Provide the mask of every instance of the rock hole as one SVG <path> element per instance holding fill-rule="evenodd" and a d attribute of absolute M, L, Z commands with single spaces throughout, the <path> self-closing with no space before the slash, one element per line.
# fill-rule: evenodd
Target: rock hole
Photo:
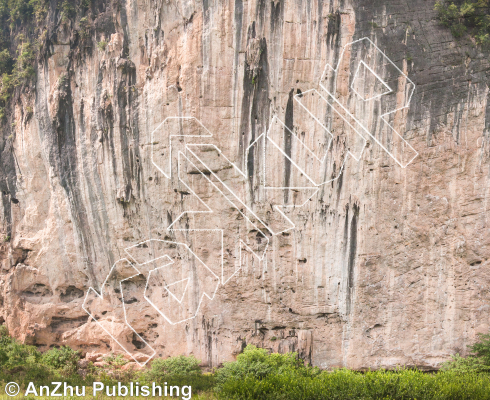
<path fill-rule="evenodd" d="M 60 295 L 60 300 L 63 302 L 67 303 L 75 300 L 84 296 L 84 292 L 80 289 L 72 285 L 69 285 Z"/>
<path fill-rule="evenodd" d="M 140 340 L 136 333 L 133 333 L 132 343 L 135 347 L 135 348 L 139 350 L 139 349 L 143 349 L 146 345 L 145 343 Z"/>

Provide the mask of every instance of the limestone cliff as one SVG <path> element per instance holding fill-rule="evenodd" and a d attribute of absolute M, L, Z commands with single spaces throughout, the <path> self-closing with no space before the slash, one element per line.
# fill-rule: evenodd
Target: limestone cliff
<path fill-rule="evenodd" d="M 83 19 L 64 20 L 56 8 L 49 9 L 45 50 L 36 63 L 36 83 L 13 98 L 0 137 L 1 235 L 0 311 L 12 335 L 43 348 L 64 344 L 90 351 L 121 350 L 114 339 L 131 351 L 145 353 L 146 342 L 161 356 L 192 354 L 213 367 L 233 358 L 248 342 L 280 352 L 296 351 L 309 362 L 325 368 L 340 366 L 363 368 L 407 364 L 432 369 L 455 352 L 464 354 L 479 332 L 489 331 L 490 245 L 490 121 L 488 53 L 466 36 L 457 42 L 437 20 L 433 1 L 211 0 L 122 0 L 92 2 Z M 225 269 L 213 299 L 204 298 L 195 318 L 173 324 L 172 317 L 162 315 L 143 298 L 145 279 L 130 281 L 132 332 L 121 315 L 100 309 L 99 322 L 113 333 L 113 339 L 81 308 L 90 286 L 99 291 L 116 261 L 130 257 L 124 250 L 150 239 L 188 243 L 201 260 L 220 259 L 220 240 L 211 234 L 191 234 L 189 229 L 223 229 Z M 387 133 L 379 117 L 388 103 L 355 109 L 369 130 L 359 161 L 347 156 L 353 133 L 340 124 L 330 144 L 300 127 L 314 124 L 299 101 L 307 90 L 319 90 L 326 65 L 338 66 L 347 79 L 336 84 L 337 93 L 350 99 L 359 54 L 342 52 L 345 45 L 367 36 L 416 86 L 408 108 L 393 114 L 391 123 L 418 155 L 405 169 L 391 156 L 397 144 L 388 137 L 386 150 L 381 145 Z M 162 141 L 158 128 L 167 117 L 194 117 L 212 137 L 197 159 L 212 162 L 201 168 L 188 154 L 187 170 L 171 164 L 168 178 L 151 158 Z M 280 187 L 303 187 L 303 177 L 294 163 L 296 136 L 311 140 L 311 150 L 330 153 L 329 165 L 310 172 L 329 178 L 311 198 L 300 189 L 284 189 L 278 198 L 267 197 L 259 179 L 266 165 L 273 181 Z M 275 221 L 274 204 L 290 206 L 285 214 L 295 227 L 278 234 L 263 234 L 254 222 L 244 221 L 245 210 L 230 206 L 211 180 L 215 177 L 224 185 L 239 187 L 244 206 L 273 225 L 289 224 L 280 214 Z M 259 158 L 263 148 L 250 148 L 276 121 L 280 122 L 281 151 Z M 390 102 L 406 101 L 406 84 L 397 79 Z M 259 248 L 268 242 L 263 261 L 241 245 L 241 240 Z M 204 205 L 214 211 L 205 217 L 181 213 Z M 361 55 L 375 63 L 383 58 L 371 48 Z M 194 303 L 204 288 L 188 289 Z M 227 163 L 229 159 L 245 174 L 242 178 Z M 381 79 L 389 82 L 391 72 L 387 66 Z M 321 106 L 312 105 L 317 116 L 322 117 Z M 117 286 L 111 294 L 117 300 Z"/>

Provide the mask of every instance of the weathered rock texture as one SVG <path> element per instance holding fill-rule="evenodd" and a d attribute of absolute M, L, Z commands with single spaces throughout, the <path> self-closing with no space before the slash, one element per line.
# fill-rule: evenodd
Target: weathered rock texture
<path fill-rule="evenodd" d="M 404 364 L 432 368 L 455 352 L 464 354 L 479 332 L 489 331 L 490 245 L 490 145 L 489 56 L 467 38 L 457 43 L 437 21 L 433 1 L 369 1 L 273 0 L 174 1 L 124 0 L 118 3 L 99 3 L 89 16 L 93 37 L 83 42 L 73 33 L 77 26 L 57 25 L 49 38 L 49 54 L 37 65 L 37 80 L 31 100 L 22 94 L 13 106 L 15 126 L 4 127 L 0 138 L 3 242 L 0 246 L 1 272 L 1 313 L 11 333 L 22 340 L 46 348 L 63 343 L 90 351 L 118 350 L 118 345 L 89 318 L 81 306 L 89 285 L 99 289 L 115 261 L 125 256 L 122 249 L 150 238 L 165 238 L 167 228 L 183 210 L 186 195 L 152 165 L 150 157 L 150 133 L 168 116 L 193 116 L 202 121 L 226 156 L 251 175 L 248 201 L 261 203 L 253 182 L 255 159 L 248 157 L 244 149 L 268 128 L 273 116 L 294 125 L 296 108 L 291 95 L 317 87 L 326 62 L 335 65 L 344 44 L 368 36 L 418 85 L 410 107 L 396 124 L 419 155 L 407 169 L 400 168 L 375 142 L 370 142 L 360 162 L 349 160 L 339 179 L 325 186 L 305 207 L 293 213 L 296 229 L 273 238 L 266 266 L 250 257 L 241 272 L 218 290 L 215 300 L 204 303 L 196 319 L 172 326 L 146 304 L 139 305 L 140 318 L 135 329 L 163 356 L 192 353 L 211 366 L 233 358 L 248 342 L 280 352 L 295 351 L 317 366 L 363 368 Z M 120 321 L 114 321 L 119 339 L 137 352 L 142 342 Z M 281 159 L 270 161 L 282 175 Z M 216 221 L 229 221 L 228 215 L 220 215 Z M 108 41 L 104 51 L 95 44 Z M 225 229 L 233 229 L 233 222 L 226 222 Z"/>

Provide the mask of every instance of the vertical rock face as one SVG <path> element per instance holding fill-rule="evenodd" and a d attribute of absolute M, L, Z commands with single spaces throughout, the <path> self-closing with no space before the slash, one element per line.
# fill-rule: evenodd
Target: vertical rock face
<path fill-rule="evenodd" d="M 318 366 L 362 368 L 404 364 L 432 368 L 455 352 L 464 353 L 478 333 L 489 330 L 490 184 L 488 80 L 488 57 L 468 39 L 457 42 L 438 24 L 432 2 L 289 1 L 124 1 L 117 4 L 101 2 L 90 18 L 95 34 L 89 42 L 77 41 L 61 23 L 52 35 L 48 54 L 38 65 L 32 116 L 24 111 L 22 95 L 13 106 L 16 125 L 2 131 L 0 174 L 2 228 L 0 294 L 1 315 L 14 337 L 45 348 L 66 343 L 86 350 L 120 350 L 149 354 L 148 345 L 162 356 L 193 353 L 210 366 L 231 359 L 249 343 L 281 352 L 298 351 L 301 357 Z M 347 77 L 356 75 L 355 53 L 342 54 L 345 44 L 368 36 L 417 87 L 408 108 L 395 113 L 389 121 L 419 155 L 404 169 L 379 144 L 386 133 L 380 125 L 383 106 L 356 110 L 376 140 L 366 135 L 366 147 L 359 160 L 345 156 L 352 139 L 345 124 L 338 129 L 331 144 L 299 129 L 309 116 L 294 97 L 319 86 L 326 64 L 339 67 Z M 119 260 L 130 256 L 123 250 L 149 239 L 188 243 L 204 263 L 219 256 L 221 240 L 185 229 L 222 229 L 258 248 L 269 243 L 262 261 L 246 250 L 236 253 L 239 241 L 231 234 L 224 243 L 227 283 L 218 268 L 210 270 L 222 281 L 214 294 L 196 305 L 201 292 L 174 272 L 173 298 L 154 290 L 146 295 L 190 300 L 198 314 L 188 321 L 169 303 L 171 314 L 159 313 L 143 296 L 150 268 L 137 267 L 142 276 L 111 267 Z M 208 161 L 206 174 L 188 152 L 186 169 L 176 170 L 173 162 L 167 178 L 152 160 L 152 152 L 163 136 L 153 137 L 166 117 L 195 117 L 213 136 L 197 158 Z M 283 190 L 278 202 L 264 192 L 261 181 L 265 164 L 274 183 L 281 187 L 300 187 L 303 177 L 295 167 L 295 134 L 304 135 L 313 152 L 329 152 L 332 162 L 321 174 L 327 182 L 310 198 L 299 190 Z M 297 205 L 286 212 L 295 229 L 262 237 L 251 222 L 243 223 L 244 210 L 235 213 L 211 182 L 215 176 L 241 196 L 246 206 L 272 224 L 273 205 Z M 104 294 L 133 307 L 125 312 L 99 306 L 95 323 L 81 307 L 88 290 L 129 279 Z M 264 164 L 261 148 L 250 148 L 275 121 L 280 121 L 281 152 L 267 154 Z M 174 246 L 172 253 L 191 274 L 199 274 L 199 263 Z M 339 95 L 350 97 L 353 83 L 347 79 L 335 86 Z M 399 81 L 393 89 L 396 106 L 405 100 L 405 87 Z M 213 210 L 212 215 L 181 215 L 184 211 L 205 206 Z M 239 182 L 224 158 L 234 163 L 245 174 Z M 378 53 L 367 52 L 367 59 L 383 62 Z M 323 119 L 319 105 L 314 110 Z"/>

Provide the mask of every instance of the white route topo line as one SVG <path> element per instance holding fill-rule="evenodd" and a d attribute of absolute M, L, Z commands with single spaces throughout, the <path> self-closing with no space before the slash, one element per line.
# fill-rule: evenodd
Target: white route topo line
<path fill-rule="evenodd" d="M 203 146 L 213 147 L 217 152 L 243 179 L 242 183 L 246 186 L 247 176 L 239 167 L 229 160 L 217 146 L 209 141 L 214 136 L 200 121 L 193 117 L 167 117 L 151 132 L 151 162 L 168 179 L 172 179 L 172 171 L 176 168 L 178 181 L 204 206 L 205 210 L 185 210 L 166 229 L 170 232 L 219 232 L 221 236 L 221 279 L 198 257 L 186 243 L 175 242 L 156 239 L 149 239 L 124 249 L 137 265 L 143 266 L 160 260 L 164 264 L 148 272 L 144 293 L 145 300 L 171 325 L 184 322 L 196 317 L 204 299 L 213 300 L 220 284 L 224 285 L 242 268 L 241 248 L 247 249 L 261 262 L 266 262 L 266 257 L 270 242 L 269 237 L 264 233 L 264 229 L 272 236 L 294 229 L 295 225 L 283 210 L 289 208 L 302 207 L 318 193 L 320 186 L 337 179 L 341 174 L 348 156 L 359 162 L 367 143 L 365 133 L 372 139 L 404 169 L 419 155 L 411 145 L 388 123 L 387 116 L 409 107 L 415 88 L 413 82 L 368 38 L 363 38 L 344 45 L 336 69 L 327 64 L 322 75 L 320 86 L 324 93 L 312 89 L 294 96 L 294 100 L 328 133 L 327 151 L 323 157 L 319 157 L 293 132 L 284 123 L 274 116 L 267 131 L 254 140 L 247 148 L 247 153 L 253 150 L 253 146 L 262 145 L 263 179 L 261 183 L 266 192 L 273 190 L 296 190 L 313 191 L 300 205 L 274 204 L 273 208 L 291 226 L 279 231 L 275 231 L 259 217 L 239 194 L 232 190 L 204 160 L 200 158 L 196 149 Z M 404 105 L 381 115 L 379 119 L 385 122 L 401 140 L 405 146 L 415 154 L 407 163 L 403 163 L 380 142 L 339 100 L 323 83 L 329 71 L 334 73 L 336 83 L 341 64 L 348 48 L 364 41 L 375 48 L 382 58 L 391 64 L 412 87 L 408 98 Z M 176 262 L 166 254 L 155 258 L 136 260 L 130 250 L 158 242 L 183 247 L 192 254 L 207 271 L 215 283 L 215 287 L 211 294 L 203 291 L 194 314 L 187 318 L 174 321 L 147 296 L 152 275 L 168 268 Z M 180 169 L 181 162 L 186 162 L 197 170 L 199 174 L 235 208 L 263 237 L 266 243 L 261 254 L 257 254 L 243 239 L 239 238 L 238 255 L 239 264 L 231 276 L 225 278 L 224 263 L 224 229 L 177 229 L 174 225 L 186 215 L 197 214 L 213 214 L 213 210 L 187 183 Z M 92 286 L 88 289 L 82 307 L 95 322 L 140 365 L 144 365 L 157 353 L 136 331 L 128 321 L 122 283 L 142 274 L 128 259 L 124 258 L 115 262 L 101 288 L 100 295 Z M 326 166 L 328 150 L 334 136 L 314 112 L 306 107 L 300 100 L 309 93 L 319 96 L 360 138 L 363 144 L 358 156 L 349 148 L 336 177 L 321 182 L 308 174 L 300 163 L 308 160 L 294 160 L 292 156 L 286 153 L 271 135 L 272 125 L 277 122 L 297 140 L 297 145 L 303 147 L 307 155 L 321 166 Z M 115 267 L 119 262 L 127 262 L 137 273 L 118 282 L 120 291 L 125 323 L 152 352 L 142 364 L 107 330 L 87 307 L 90 292 L 94 294 L 96 299 L 104 300 L 104 290 Z M 311 186 L 285 186 L 273 187 L 267 185 L 266 176 L 267 170 L 266 143 L 273 145 L 294 167 L 298 169 L 311 184 Z M 362 59 L 358 65 L 349 89 L 365 102 L 376 100 L 393 93 L 392 88 Z M 386 91 L 366 99 L 356 90 L 354 85 L 359 76 L 361 67 L 365 68 L 385 87 Z M 178 121 L 179 133 L 171 132 L 168 136 L 168 163 L 165 159 L 162 165 L 155 157 L 156 132 L 170 121 Z M 192 278 L 188 277 L 170 283 L 166 282 L 163 287 L 179 305 L 183 305 Z M 185 143 L 182 150 L 177 150 L 177 166 L 172 165 L 174 154 L 172 138 L 183 138 L 204 139 L 198 143 Z M 184 134 L 182 124 L 186 122 L 194 122 L 204 135 Z M 180 299 L 168 288 L 186 282 Z M 201 287 L 205 283 L 197 282 L 197 286 Z M 236 203 L 245 208 L 245 213 Z M 258 227 L 254 220 L 265 228 Z M 353 126 L 352 121 L 361 128 Z"/>

